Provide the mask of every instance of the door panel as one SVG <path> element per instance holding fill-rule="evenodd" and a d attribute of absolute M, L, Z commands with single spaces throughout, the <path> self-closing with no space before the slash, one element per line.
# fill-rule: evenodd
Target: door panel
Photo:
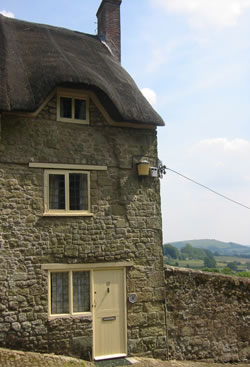
<path fill-rule="evenodd" d="M 102 359 L 115 357 L 123 355 L 126 355 L 126 339 L 125 335 L 126 330 L 125 323 L 125 305 L 124 292 L 125 288 L 124 281 L 124 272 L 123 268 L 118 270 L 95 270 L 93 273 L 94 301 L 94 355 L 95 359 Z"/>

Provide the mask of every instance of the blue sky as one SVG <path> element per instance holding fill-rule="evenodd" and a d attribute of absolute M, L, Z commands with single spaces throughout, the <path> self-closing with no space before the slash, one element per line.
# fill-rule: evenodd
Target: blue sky
<path fill-rule="evenodd" d="M 198 181 L 205 185 L 250 207 L 250 46 L 250 0 L 123 0 L 121 7 L 122 35 L 122 64 L 132 76 L 137 84 L 166 122 L 166 127 L 158 129 L 159 147 L 159 157 L 166 166 Z M 193 239 L 210 238 L 250 245 L 250 210 L 231 203 L 193 184 L 168 170 L 161 183 L 164 242 Z M 0 11 L 20 19 L 64 27 L 92 34 L 96 33 L 96 12 L 101 0 L 53 0 L 40 2 L 32 0 L 0 0 Z"/>

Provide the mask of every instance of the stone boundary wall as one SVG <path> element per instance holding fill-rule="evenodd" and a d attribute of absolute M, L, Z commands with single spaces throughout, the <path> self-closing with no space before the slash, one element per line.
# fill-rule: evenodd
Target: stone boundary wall
<path fill-rule="evenodd" d="M 250 280 L 248 279 L 223 275 L 167 266 L 165 268 L 166 290 L 167 347 L 167 352 L 170 359 L 188 360 L 207 359 L 224 362 L 250 361 Z"/>

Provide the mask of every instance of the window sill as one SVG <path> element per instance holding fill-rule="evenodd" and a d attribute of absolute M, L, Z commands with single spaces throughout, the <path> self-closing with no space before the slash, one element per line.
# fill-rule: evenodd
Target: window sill
<path fill-rule="evenodd" d="M 89 125 L 89 121 L 87 120 L 81 120 L 66 118 L 59 118 L 58 116 L 57 120 L 58 122 L 62 122 L 75 124 L 84 125 Z"/>
<path fill-rule="evenodd" d="M 88 212 L 75 213 L 73 212 L 62 212 L 64 213 L 58 212 L 46 212 L 42 214 L 44 215 L 42 216 L 47 217 L 72 217 L 70 216 L 77 217 L 75 216 L 82 217 L 91 217 L 95 214 Z"/>
<path fill-rule="evenodd" d="M 63 314 L 55 315 L 51 315 L 48 317 L 48 321 L 51 321 L 59 319 L 67 319 L 71 318 L 76 319 L 74 318 L 79 318 L 87 320 L 92 320 L 92 313 L 85 313 L 80 314 Z"/>

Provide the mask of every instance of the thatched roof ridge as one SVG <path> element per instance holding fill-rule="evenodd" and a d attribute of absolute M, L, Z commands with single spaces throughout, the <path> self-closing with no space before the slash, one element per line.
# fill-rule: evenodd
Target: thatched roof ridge
<path fill-rule="evenodd" d="M 53 89 L 58 86 L 67 86 L 94 90 L 104 106 L 115 121 L 125 121 L 145 124 L 164 125 L 163 121 L 143 96 L 133 80 L 110 53 L 106 46 L 95 36 L 61 28 L 27 22 L 0 16 L 0 111 L 18 111 L 33 112 L 38 108 Z"/>

